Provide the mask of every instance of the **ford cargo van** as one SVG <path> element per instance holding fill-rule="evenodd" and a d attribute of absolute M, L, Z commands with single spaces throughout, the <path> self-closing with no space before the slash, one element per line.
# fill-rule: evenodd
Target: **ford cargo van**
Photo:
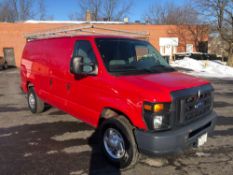
<path fill-rule="evenodd" d="M 152 155 L 177 153 L 189 148 L 203 145 L 207 140 L 208 134 L 213 130 L 216 120 L 216 114 L 213 110 L 213 88 L 208 81 L 178 72 L 174 69 L 164 60 L 156 49 L 147 41 L 124 37 L 117 36 L 95 35 L 83 36 L 61 37 L 42 39 L 35 39 L 27 42 L 22 55 L 21 68 L 21 86 L 23 90 L 27 95 L 28 106 L 32 113 L 38 113 L 43 112 L 46 104 L 52 105 L 85 122 L 99 129 L 101 149 L 109 161 L 122 168 L 129 167 L 136 163 L 141 153 Z"/>

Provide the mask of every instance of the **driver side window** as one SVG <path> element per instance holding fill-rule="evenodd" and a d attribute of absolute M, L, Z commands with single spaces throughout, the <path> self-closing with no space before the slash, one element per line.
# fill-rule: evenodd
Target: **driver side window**
<path fill-rule="evenodd" d="M 81 57 L 79 56 L 83 57 L 84 63 L 96 63 L 96 58 L 93 50 L 89 41 L 85 40 L 81 40 L 76 42 L 74 50 L 73 57 Z M 91 66 L 84 66 L 84 68 L 83 68 L 85 72 L 88 72 L 90 67 Z"/>

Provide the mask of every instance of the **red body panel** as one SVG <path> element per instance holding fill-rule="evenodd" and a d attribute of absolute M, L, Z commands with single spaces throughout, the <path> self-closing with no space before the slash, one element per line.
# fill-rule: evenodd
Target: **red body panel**
<path fill-rule="evenodd" d="M 125 114 L 136 128 L 147 129 L 142 116 L 142 105 L 144 101 L 155 102 L 171 102 L 171 97 L 170 93 L 173 91 L 180 90 L 202 85 L 209 83 L 207 81 L 180 73 L 176 72 L 125 76 L 114 76 L 108 73 L 104 65 L 99 52 L 95 44 L 94 38 L 98 36 L 83 36 L 81 37 L 68 37 L 48 39 L 38 40 L 27 42 L 22 56 L 21 69 L 21 86 L 24 91 L 27 92 L 28 83 L 33 84 L 36 92 L 39 97 L 46 102 L 94 126 L 98 125 L 99 118 L 104 108 L 112 108 Z M 75 76 L 70 73 L 70 64 L 75 42 L 82 39 L 90 41 L 98 63 L 98 75 L 94 76 Z"/>

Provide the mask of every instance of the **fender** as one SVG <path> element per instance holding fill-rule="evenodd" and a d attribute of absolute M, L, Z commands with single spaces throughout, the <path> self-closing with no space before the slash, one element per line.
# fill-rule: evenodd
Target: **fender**
<path fill-rule="evenodd" d="M 147 127 L 143 119 L 142 112 L 142 102 L 134 103 L 134 102 L 127 99 L 124 100 L 119 98 L 103 98 L 103 97 L 100 99 L 104 105 L 102 108 L 100 115 L 100 117 L 102 113 L 106 108 L 110 108 L 114 110 L 124 114 L 134 126 L 140 129 L 146 130 L 147 128 Z"/>

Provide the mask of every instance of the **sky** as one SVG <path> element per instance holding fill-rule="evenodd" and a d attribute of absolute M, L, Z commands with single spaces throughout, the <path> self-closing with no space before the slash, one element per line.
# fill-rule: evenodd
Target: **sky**
<path fill-rule="evenodd" d="M 69 20 L 69 15 L 75 12 L 78 12 L 78 0 L 45 0 L 45 3 L 47 8 L 47 12 L 49 16 L 53 16 L 53 19 L 56 20 Z M 130 21 L 141 20 L 142 20 L 142 17 L 146 10 L 151 4 L 160 3 L 166 3 L 167 1 L 171 1 L 175 4 L 181 4 L 186 2 L 188 0 L 132 0 L 132 5 L 133 5 L 130 13 L 128 16 Z M 126 1 L 128 0 L 124 0 Z"/>
<path fill-rule="evenodd" d="M 80 0 L 44 0 L 47 10 L 48 16 L 52 16 L 53 18 L 53 20 L 69 20 L 69 15 L 71 14 L 79 11 L 78 2 Z M 129 0 L 131 1 L 132 1 L 132 7 L 130 12 L 128 16 L 127 16 L 131 22 L 134 22 L 136 20 L 142 20 L 142 17 L 145 12 L 150 5 L 158 3 L 165 3 L 168 1 L 172 2 L 179 5 L 183 3 L 190 1 L 188 0 Z M 5 0 L 0 0 L 0 3 L 4 1 Z M 127 2 L 128 0 L 122 0 L 120 1 L 125 1 Z M 37 0 L 35 0 L 36 3 Z"/>

